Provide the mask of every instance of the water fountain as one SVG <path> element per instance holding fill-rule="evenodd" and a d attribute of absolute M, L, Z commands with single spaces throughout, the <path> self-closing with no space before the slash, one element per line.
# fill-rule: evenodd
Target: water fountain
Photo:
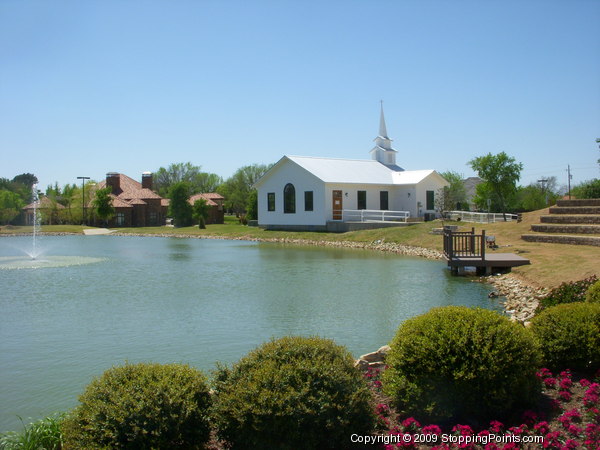
<path fill-rule="evenodd" d="M 0 256 L 0 269 L 24 269 L 28 268 L 33 269 L 41 268 L 60 267 L 87 264 L 98 262 L 105 260 L 104 258 L 98 258 L 83 256 L 48 256 L 44 255 L 44 250 L 40 245 L 42 215 L 39 207 L 41 204 L 36 183 L 32 187 L 33 212 L 32 221 L 32 240 L 30 249 L 19 249 L 28 256 Z"/>
<path fill-rule="evenodd" d="M 36 260 L 38 255 L 37 242 L 37 238 L 41 228 L 41 215 L 38 214 L 39 199 L 39 195 L 37 189 L 37 184 L 32 185 L 33 212 L 33 233 L 32 252 L 29 254 L 32 260 Z"/>

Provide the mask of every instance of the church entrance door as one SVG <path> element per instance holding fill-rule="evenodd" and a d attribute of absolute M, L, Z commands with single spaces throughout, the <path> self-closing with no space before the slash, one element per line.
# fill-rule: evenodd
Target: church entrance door
<path fill-rule="evenodd" d="M 342 220 L 342 211 L 343 207 L 342 192 L 341 190 L 333 190 L 332 195 L 333 195 L 332 199 L 333 209 L 333 220 Z"/>

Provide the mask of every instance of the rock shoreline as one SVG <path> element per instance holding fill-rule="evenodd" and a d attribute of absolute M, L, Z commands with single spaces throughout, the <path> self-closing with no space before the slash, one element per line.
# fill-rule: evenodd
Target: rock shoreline
<path fill-rule="evenodd" d="M 537 308 L 539 304 L 539 300 L 550 291 L 546 288 L 541 288 L 530 285 L 523 281 L 509 274 L 503 274 L 486 277 L 482 277 L 480 281 L 493 285 L 496 289 L 494 293 L 498 296 L 505 297 L 505 300 L 501 302 L 506 313 L 510 316 L 511 320 L 515 320 L 527 325 L 534 316 Z"/>

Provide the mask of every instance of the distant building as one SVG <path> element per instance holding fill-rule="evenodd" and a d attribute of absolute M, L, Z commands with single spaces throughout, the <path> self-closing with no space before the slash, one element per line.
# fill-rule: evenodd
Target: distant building
<path fill-rule="evenodd" d="M 255 185 L 258 191 L 258 225 L 270 229 L 299 229 L 328 230 L 328 223 L 343 221 L 347 210 L 404 211 L 412 218 L 427 219 L 436 217 L 435 197 L 438 190 L 449 183 L 434 170 L 421 170 L 407 171 L 396 164 L 396 150 L 391 147 L 392 140 L 388 136 L 383 112 L 381 108 L 379 134 L 375 139 L 375 146 L 370 152 L 372 160 L 362 160 L 293 156 L 283 156 Z"/>
<path fill-rule="evenodd" d="M 115 227 L 131 227 L 160 226 L 166 224 L 167 204 L 161 196 L 152 191 L 152 173 L 146 171 L 142 175 L 142 183 L 138 182 L 126 175 L 114 172 L 111 172 L 106 174 L 106 180 L 97 184 L 97 189 L 102 189 L 106 187 L 111 187 L 111 196 L 113 199 L 113 206 L 115 209 L 115 216 L 109 220 L 108 226 Z"/>
<path fill-rule="evenodd" d="M 209 207 L 209 215 L 206 221 L 206 224 L 224 224 L 224 209 L 223 205 L 224 201 L 224 197 L 217 193 L 200 193 L 192 196 L 188 201 L 192 206 L 198 200 L 202 198 L 204 199 Z"/>
<path fill-rule="evenodd" d="M 23 214 L 23 218 L 25 225 L 34 225 L 34 212 L 36 209 L 41 218 L 40 223 L 52 225 L 60 222 L 60 211 L 65 209 L 65 207 L 59 203 L 55 202 L 46 196 L 42 197 L 36 202 L 31 203 L 22 208 Z"/>
<path fill-rule="evenodd" d="M 473 199 L 476 194 L 476 186 L 484 182 L 480 177 L 470 177 L 463 180 L 463 184 L 465 188 L 466 194 L 466 199 L 468 206 L 468 210 L 473 211 L 478 210 L 477 206 L 473 203 Z"/>

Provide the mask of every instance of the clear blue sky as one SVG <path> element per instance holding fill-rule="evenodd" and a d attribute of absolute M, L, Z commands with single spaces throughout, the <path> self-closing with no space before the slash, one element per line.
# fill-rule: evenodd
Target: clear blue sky
<path fill-rule="evenodd" d="M 51 183 L 74 183 L 79 175 L 101 180 L 109 170 L 139 178 L 143 171 L 187 161 L 227 178 L 241 165 L 276 162 L 283 154 L 367 159 L 379 127 L 379 101 L 383 98 L 388 132 L 398 152 L 398 164 L 407 169 L 455 170 L 467 176 L 474 175 L 466 163 L 475 156 L 504 151 L 524 164 L 522 185 L 544 176 L 557 176 L 560 184 L 567 184 L 566 165 L 571 164 L 574 183 L 600 176 L 596 161 L 600 155 L 595 139 L 600 137 L 600 0 L 532 1 L 398 1 L 258 1 L 0 0 L 0 177 L 11 178 L 26 171 L 37 174 L 42 189 Z"/>

